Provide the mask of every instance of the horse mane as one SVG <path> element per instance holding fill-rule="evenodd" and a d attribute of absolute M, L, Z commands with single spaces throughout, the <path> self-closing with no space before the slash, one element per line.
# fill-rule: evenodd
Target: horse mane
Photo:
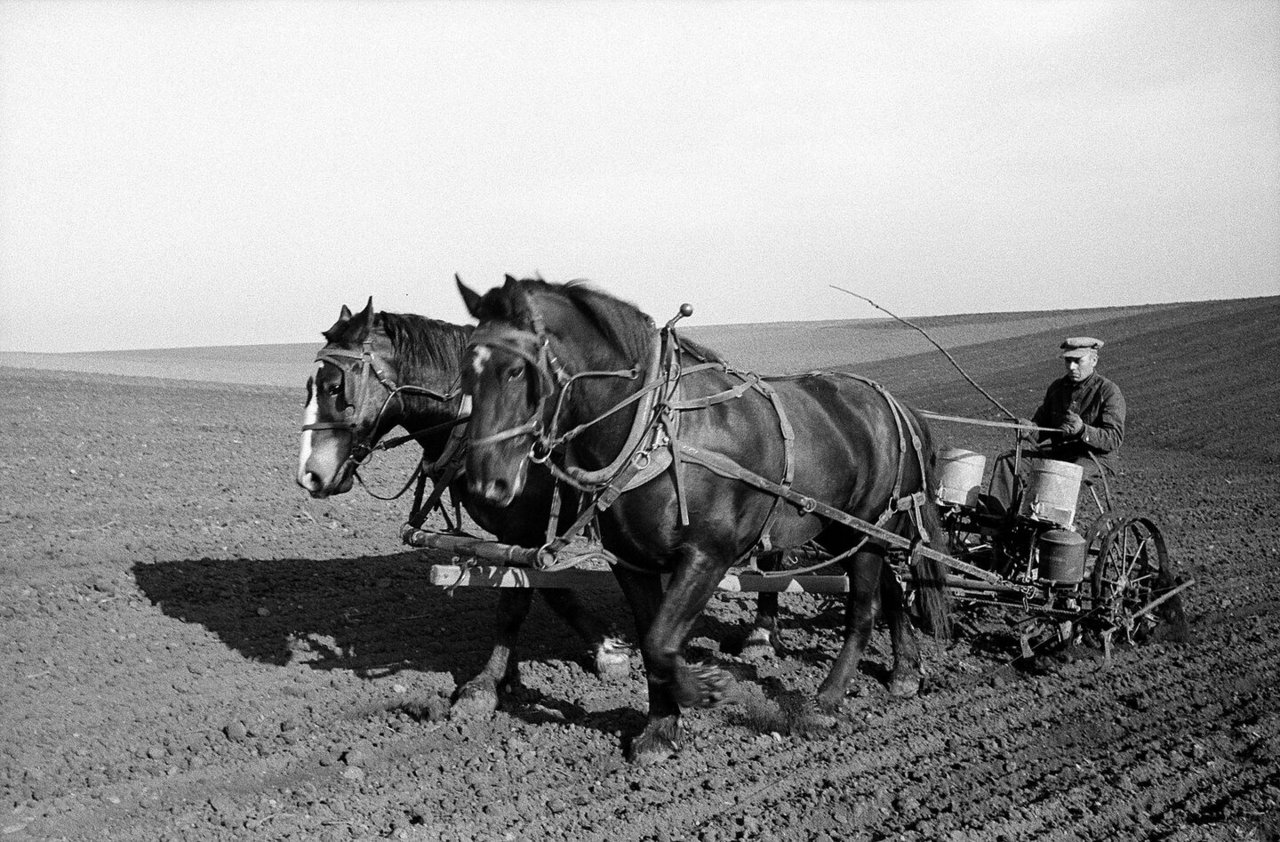
<path fill-rule="evenodd" d="M 656 328 L 654 320 L 634 305 L 603 291 L 587 280 L 580 279 L 561 284 L 547 282 L 539 278 L 519 280 L 518 285 L 532 298 L 551 297 L 563 299 L 577 311 L 628 359 L 640 361 L 647 359 Z M 681 345 L 708 360 L 723 361 L 718 353 L 702 344 L 681 338 Z M 532 314 L 518 312 L 517 306 L 508 298 L 502 318 L 531 325 Z"/>
<path fill-rule="evenodd" d="M 324 332 L 325 339 L 331 343 L 352 347 L 359 346 L 367 328 L 372 331 L 381 330 L 394 349 L 398 368 L 402 371 L 417 371 L 436 370 L 449 373 L 457 372 L 463 350 L 473 330 L 472 326 L 458 325 L 418 315 L 377 311 L 373 317 L 373 325 L 368 327 L 364 311 Z"/>
<path fill-rule="evenodd" d="M 473 330 L 471 326 L 458 325 L 414 314 L 379 312 L 375 318 L 374 329 L 381 328 L 396 351 L 400 371 L 412 371 L 438 370 L 444 372 L 453 372 L 458 369 L 464 348 Z"/>

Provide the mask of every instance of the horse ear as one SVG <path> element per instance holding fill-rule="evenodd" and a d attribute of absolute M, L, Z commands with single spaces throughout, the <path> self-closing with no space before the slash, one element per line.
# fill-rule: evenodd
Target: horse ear
<path fill-rule="evenodd" d="M 473 318 L 480 319 L 479 313 L 481 300 L 481 295 L 470 288 L 463 282 L 461 281 L 460 276 L 455 273 L 455 281 L 465 305 L 468 311 Z"/>
<path fill-rule="evenodd" d="M 374 307 L 372 301 L 372 296 L 370 296 L 367 301 L 365 308 L 358 314 L 354 318 L 363 324 L 357 333 L 353 338 L 357 339 L 366 338 L 372 334 L 374 325 L 375 313 Z"/>
<path fill-rule="evenodd" d="M 533 300 L 528 288 L 516 279 L 509 277 L 504 289 L 510 316 L 515 321 L 532 325 L 536 332 L 541 332 L 540 319 L 536 312 Z"/>
<path fill-rule="evenodd" d="M 343 331 L 343 327 L 352 320 L 353 314 L 347 305 L 343 304 L 336 322 L 331 327 L 321 333 L 329 343 L 336 341 Z"/>
<path fill-rule="evenodd" d="M 517 283 L 517 279 L 509 274 L 504 275 L 504 288 L 509 289 L 515 287 Z"/>

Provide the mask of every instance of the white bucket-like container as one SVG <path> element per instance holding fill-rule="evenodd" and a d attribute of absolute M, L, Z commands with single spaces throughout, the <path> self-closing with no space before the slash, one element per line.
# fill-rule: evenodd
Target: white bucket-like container
<path fill-rule="evenodd" d="M 937 480 L 936 498 L 939 503 L 976 507 L 981 488 L 986 461 L 986 457 L 976 452 L 957 448 L 950 448 L 940 452 L 936 458 Z"/>
<path fill-rule="evenodd" d="M 1030 470 L 1019 510 L 1019 515 L 1071 529 L 1075 515 L 1083 473 L 1082 467 L 1073 463 L 1047 459 L 1030 459 Z"/>

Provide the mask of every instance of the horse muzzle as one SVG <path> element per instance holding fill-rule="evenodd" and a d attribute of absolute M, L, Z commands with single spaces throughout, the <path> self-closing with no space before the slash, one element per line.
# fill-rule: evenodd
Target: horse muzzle
<path fill-rule="evenodd" d="M 312 498 L 321 499 L 348 492 L 353 484 L 353 473 L 349 471 L 343 471 L 328 482 L 315 472 L 307 470 L 301 470 L 295 478 L 298 485 L 307 492 Z"/>
<path fill-rule="evenodd" d="M 468 487 L 471 494 L 487 504 L 500 508 L 510 505 L 518 493 L 518 488 L 512 483 L 504 479 L 494 479 L 486 481 L 469 481 Z"/>
<path fill-rule="evenodd" d="M 503 442 L 501 447 L 471 447 L 468 451 L 466 461 L 466 473 L 469 493 L 475 498 L 489 505 L 500 508 L 508 506 L 525 488 L 529 463 L 527 452 L 512 446 L 511 442 Z"/>

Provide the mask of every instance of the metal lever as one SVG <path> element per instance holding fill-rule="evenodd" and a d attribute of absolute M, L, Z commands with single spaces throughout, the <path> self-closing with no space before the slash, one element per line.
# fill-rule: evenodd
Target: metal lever
<path fill-rule="evenodd" d="M 693 312 L 693 306 L 688 303 L 683 303 L 680 307 L 678 313 L 665 325 L 665 330 L 671 330 L 680 319 L 691 316 Z"/>

